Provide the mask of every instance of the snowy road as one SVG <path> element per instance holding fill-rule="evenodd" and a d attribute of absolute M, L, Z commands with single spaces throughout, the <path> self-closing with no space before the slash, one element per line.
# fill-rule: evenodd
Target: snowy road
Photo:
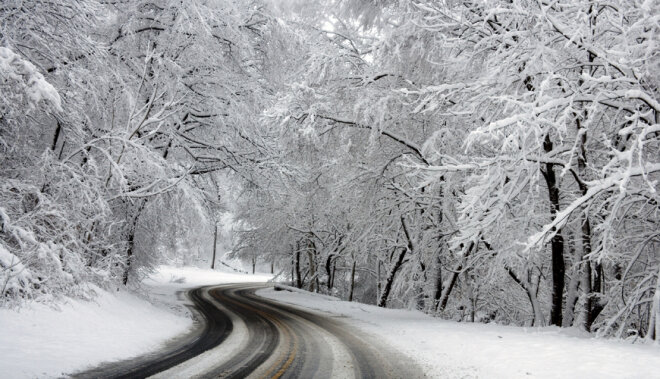
<path fill-rule="evenodd" d="M 257 378 L 340 378 L 359 378 L 422 377 L 423 373 L 397 352 L 343 322 L 340 318 L 314 313 L 257 296 L 254 292 L 267 286 L 261 284 L 235 284 L 205 287 L 189 291 L 188 295 L 200 317 L 205 320 L 204 325 L 191 334 L 172 342 L 169 347 L 156 353 L 104 366 L 76 375 L 81 378 L 114 377 L 147 377 L 152 376 L 166 378 L 190 377 Z"/>

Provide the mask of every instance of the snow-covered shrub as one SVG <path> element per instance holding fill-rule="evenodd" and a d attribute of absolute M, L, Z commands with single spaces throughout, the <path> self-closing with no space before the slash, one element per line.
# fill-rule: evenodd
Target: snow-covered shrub
<path fill-rule="evenodd" d="M 69 222 L 63 210 L 41 193 L 33 186 L 13 180 L 7 180 L 0 189 L 0 200 L 4 207 L 0 209 L 0 217 L 2 221 L 2 230 L 0 234 L 0 246 L 3 256 L 0 260 L 0 279 L 3 283 L 2 296 L 3 301 L 20 298 L 36 298 L 56 292 L 65 292 L 79 282 L 81 269 L 84 264 L 77 255 L 70 250 L 68 245 L 72 242 L 66 235 Z"/>
<path fill-rule="evenodd" d="M 3 295 L 7 294 L 8 296 L 21 295 L 23 294 L 23 289 L 31 285 L 32 279 L 29 271 L 25 267 L 19 258 L 10 252 L 2 245 L 0 245 L 0 268 L 3 272 L 0 272 L 1 292 Z M 0 213 L 0 217 L 2 217 L 3 213 Z M 4 217 L 3 219 L 3 227 L 4 225 Z"/>
<path fill-rule="evenodd" d="M 31 169 L 32 175 L 14 179 L 6 179 L 0 186 L 0 244 L 1 252 L 0 263 L 1 301 L 12 303 L 24 299 L 40 299 L 63 294 L 77 296 L 87 296 L 86 283 L 106 284 L 114 278 L 119 267 L 118 248 L 122 244 L 117 244 L 112 233 L 113 225 L 107 221 L 109 212 L 107 203 L 98 191 L 99 186 L 94 184 L 92 177 L 86 177 L 80 172 L 59 162 L 46 152 L 39 161 L 39 167 Z"/>

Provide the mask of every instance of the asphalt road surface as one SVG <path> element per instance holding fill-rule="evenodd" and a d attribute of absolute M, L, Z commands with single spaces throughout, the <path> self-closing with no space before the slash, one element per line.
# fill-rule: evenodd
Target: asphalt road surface
<path fill-rule="evenodd" d="M 253 292 L 266 286 L 262 284 L 237 284 L 197 288 L 186 293 L 201 326 L 191 333 L 174 340 L 163 350 L 129 360 L 103 365 L 91 370 L 72 375 L 76 378 L 142 378 L 146 377 L 165 378 L 387 378 L 404 378 L 409 379 L 423 377 L 422 372 L 405 356 L 343 322 L 340 317 L 327 316 L 259 297 Z"/>

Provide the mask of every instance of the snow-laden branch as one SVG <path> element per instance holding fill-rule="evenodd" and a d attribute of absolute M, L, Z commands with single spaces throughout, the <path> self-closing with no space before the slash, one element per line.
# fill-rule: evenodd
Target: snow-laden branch
<path fill-rule="evenodd" d="M 51 104 L 58 111 L 62 112 L 62 103 L 58 92 L 53 85 L 48 82 L 32 63 L 22 58 L 7 47 L 0 47 L 0 76 L 6 80 L 12 80 L 18 82 L 27 96 L 28 104 L 30 108 L 34 109 L 39 102 L 44 101 Z"/>
<path fill-rule="evenodd" d="M 400 136 L 395 133 L 384 130 L 379 129 L 372 126 L 348 120 L 345 120 L 334 117 L 323 115 L 316 114 L 313 116 L 326 120 L 331 121 L 335 123 L 357 128 L 373 130 L 381 134 L 386 136 L 411 150 L 419 160 L 427 164 L 429 163 L 425 158 L 423 153 L 421 147 L 415 143 L 405 138 Z"/>
<path fill-rule="evenodd" d="M 166 181 L 171 182 L 164 187 L 153 190 L 159 184 L 164 180 L 158 179 L 147 185 L 136 190 L 128 192 L 120 193 L 111 197 L 106 200 L 108 201 L 112 201 L 119 198 L 143 198 L 155 196 L 165 194 L 173 189 L 192 172 L 192 168 L 185 173 L 181 175 L 177 178 L 173 178 Z"/>
<path fill-rule="evenodd" d="M 541 231 L 530 237 L 527 243 L 526 251 L 546 243 L 555 235 L 557 230 L 561 229 L 568 220 L 570 215 L 577 210 L 585 206 L 595 197 L 603 192 L 618 186 L 621 187 L 629 178 L 637 176 L 644 176 L 656 172 L 660 172 L 660 162 L 653 164 L 649 164 L 644 167 L 637 167 L 631 168 L 625 172 L 612 174 L 612 175 L 602 180 L 585 182 L 589 187 L 586 193 L 582 196 L 575 200 L 563 210 L 558 213 L 551 223 L 545 225 Z"/>

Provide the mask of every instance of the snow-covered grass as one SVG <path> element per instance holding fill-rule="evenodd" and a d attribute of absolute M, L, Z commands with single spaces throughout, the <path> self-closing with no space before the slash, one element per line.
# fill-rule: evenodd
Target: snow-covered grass
<path fill-rule="evenodd" d="M 516 327 L 452 322 L 434 318 L 416 311 L 385 309 L 373 306 L 330 299 L 313 294 L 265 289 L 257 292 L 261 296 L 315 310 L 348 317 L 342 319 L 369 333 L 380 338 L 417 361 L 429 377 L 448 378 L 650 378 L 660 378 L 660 345 L 632 345 L 622 341 L 598 339 L 576 331 L 552 327 L 527 329 Z"/>
<path fill-rule="evenodd" d="M 124 291 L 108 292 L 98 288 L 93 289 L 99 295 L 92 301 L 67 299 L 57 304 L 57 309 L 40 304 L 31 304 L 18 310 L 0 309 L 0 378 L 29 378 L 58 377 L 109 361 L 125 359 L 159 349 L 168 340 L 189 330 L 193 325 L 192 320 L 186 316 L 181 305 L 186 300 L 178 300 L 176 292 L 197 286 L 227 283 L 267 281 L 271 275 L 249 275 L 192 268 L 178 268 L 161 266 L 151 277 L 144 281 L 146 291 L 158 305 L 153 304 L 142 298 Z"/>

